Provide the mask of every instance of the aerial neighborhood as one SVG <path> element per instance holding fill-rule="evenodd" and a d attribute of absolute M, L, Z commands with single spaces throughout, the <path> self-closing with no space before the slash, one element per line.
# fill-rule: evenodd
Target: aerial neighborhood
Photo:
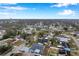
<path fill-rule="evenodd" d="M 64 23 L 61 19 L 61 21 L 58 21 L 52 20 L 52 23 L 50 20 L 48 21 L 45 20 L 41 21 L 34 22 L 32 19 L 32 21 L 30 20 L 26 21 L 28 20 L 14 20 L 10 21 L 8 20 L 4 20 L 0 22 L 0 55 L 3 56 L 79 56 L 79 25 L 76 20 L 70 23 L 67 22 L 69 21 L 64 21 Z"/>

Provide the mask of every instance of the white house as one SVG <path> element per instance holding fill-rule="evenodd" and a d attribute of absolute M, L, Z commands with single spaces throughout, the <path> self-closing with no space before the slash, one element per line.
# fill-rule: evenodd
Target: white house
<path fill-rule="evenodd" d="M 4 34 L 6 33 L 6 30 L 0 30 L 0 39 L 2 39 Z"/>
<path fill-rule="evenodd" d="M 68 42 L 70 39 L 71 38 L 61 35 L 57 37 L 56 38 L 61 42 Z"/>

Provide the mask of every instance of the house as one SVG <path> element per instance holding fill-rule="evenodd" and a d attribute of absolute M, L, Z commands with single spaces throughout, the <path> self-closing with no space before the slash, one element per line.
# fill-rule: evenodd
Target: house
<path fill-rule="evenodd" d="M 4 34 L 6 33 L 6 30 L 0 30 L 0 39 L 2 39 Z"/>
<path fill-rule="evenodd" d="M 33 44 L 29 51 L 33 53 L 39 54 L 43 54 L 43 50 L 44 48 L 43 44 L 39 43 L 34 43 L 36 44 Z"/>
<path fill-rule="evenodd" d="M 79 31 L 73 31 L 75 32 L 71 32 L 71 35 L 79 37 Z"/>
<path fill-rule="evenodd" d="M 26 28 L 22 29 L 22 31 L 23 33 L 32 34 L 32 32 L 33 28 Z"/>
<path fill-rule="evenodd" d="M 32 37 L 34 38 L 34 42 L 35 41 L 39 38 L 36 36 Z"/>
<path fill-rule="evenodd" d="M 67 42 L 71 39 L 70 38 L 63 35 L 60 35 L 56 37 L 60 42 Z"/>
<path fill-rule="evenodd" d="M 61 37 L 57 37 L 57 39 L 61 42 L 68 42 L 68 38 Z"/>
<path fill-rule="evenodd" d="M 77 31 L 72 34 L 75 34 L 77 36 L 79 36 L 79 31 Z"/>
<path fill-rule="evenodd" d="M 29 49 L 31 48 L 27 47 L 19 47 L 18 50 L 22 52 L 29 52 Z"/>
<path fill-rule="evenodd" d="M 14 39 L 16 40 L 20 40 L 23 41 L 23 37 L 22 39 L 20 35 L 17 35 L 17 37 L 16 35 Z"/>
<path fill-rule="evenodd" d="M 70 55 L 70 51 L 71 51 L 69 46 L 68 43 L 64 42 L 63 41 L 61 45 L 63 46 L 61 47 L 59 47 L 59 53 L 61 54 Z"/>
<path fill-rule="evenodd" d="M 46 38 L 42 37 L 38 39 L 38 42 L 43 43 L 47 43 L 48 42 L 48 38 L 44 37 Z"/>

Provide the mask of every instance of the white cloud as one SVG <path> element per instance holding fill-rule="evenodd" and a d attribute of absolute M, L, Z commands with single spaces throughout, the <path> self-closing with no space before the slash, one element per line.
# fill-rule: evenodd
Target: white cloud
<path fill-rule="evenodd" d="M 0 6 L 5 5 L 16 5 L 18 3 L 0 3 Z"/>
<path fill-rule="evenodd" d="M 72 5 L 77 5 L 77 3 L 59 3 L 55 5 L 51 5 L 50 7 L 60 7 Z"/>
<path fill-rule="evenodd" d="M 29 9 L 29 8 L 18 6 L 9 6 L 12 5 L 16 5 L 18 3 L 0 3 L 0 8 L 5 9 L 11 10 L 9 9 L 14 10 L 24 10 Z M 4 6 L 3 7 L 3 5 L 4 5 Z"/>
<path fill-rule="evenodd" d="M 5 9 L 10 10 L 25 10 L 29 9 L 32 10 L 36 10 L 36 8 L 24 7 L 20 6 L 16 6 L 17 3 L 0 3 L 0 9 L 2 9 L 7 10 Z M 10 6 L 13 5 L 15 6 Z M 4 5 L 4 6 L 3 7 L 3 5 Z"/>
<path fill-rule="evenodd" d="M 7 9 L 18 10 L 23 10 L 28 9 L 28 8 L 17 6 L 16 7 L 12 6 L 2 6 L 1 8 Z"/>
<path fill-rule="evenodd" d="M 71 10 L 64 10 L 64 11 L 57 13 L 60 15 L 74 15 L 75 13 L 75 11 Z"/>
<path fill-rule="evenodd" d="M 5 3 L 8 4 L 18 4 L 16 3 Z"/>
<path fill-rule="evenodd" d="M 8 15 L 10 13 L 6 12 L 0 12 L 0 15 Z"/>
<path fill-rule="evenodd" d="M 18 17 L 16 15 L 18 14 L 11 12 L 0 12 L 0 19 L 8 19 Z"/>
<path fill-rule="evenodd" d="M 15 6 L 0 6 L 0 8 L 4 9 L 7 10 L 5 9 L 10 10 L 28 10 L 28 9 L 32 10 L 36 10 L 36 8 L 31 8 L 27 7 Z"/>

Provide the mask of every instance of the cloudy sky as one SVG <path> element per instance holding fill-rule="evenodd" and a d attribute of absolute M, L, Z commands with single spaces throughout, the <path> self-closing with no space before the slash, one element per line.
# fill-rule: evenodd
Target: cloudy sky
<path fill-rule="evenodd" d="M 11 18 L 16 19 L 79 19 L 79 3 L 1 3 L 0 6 L 0 19 L 7 19 Z"/>

